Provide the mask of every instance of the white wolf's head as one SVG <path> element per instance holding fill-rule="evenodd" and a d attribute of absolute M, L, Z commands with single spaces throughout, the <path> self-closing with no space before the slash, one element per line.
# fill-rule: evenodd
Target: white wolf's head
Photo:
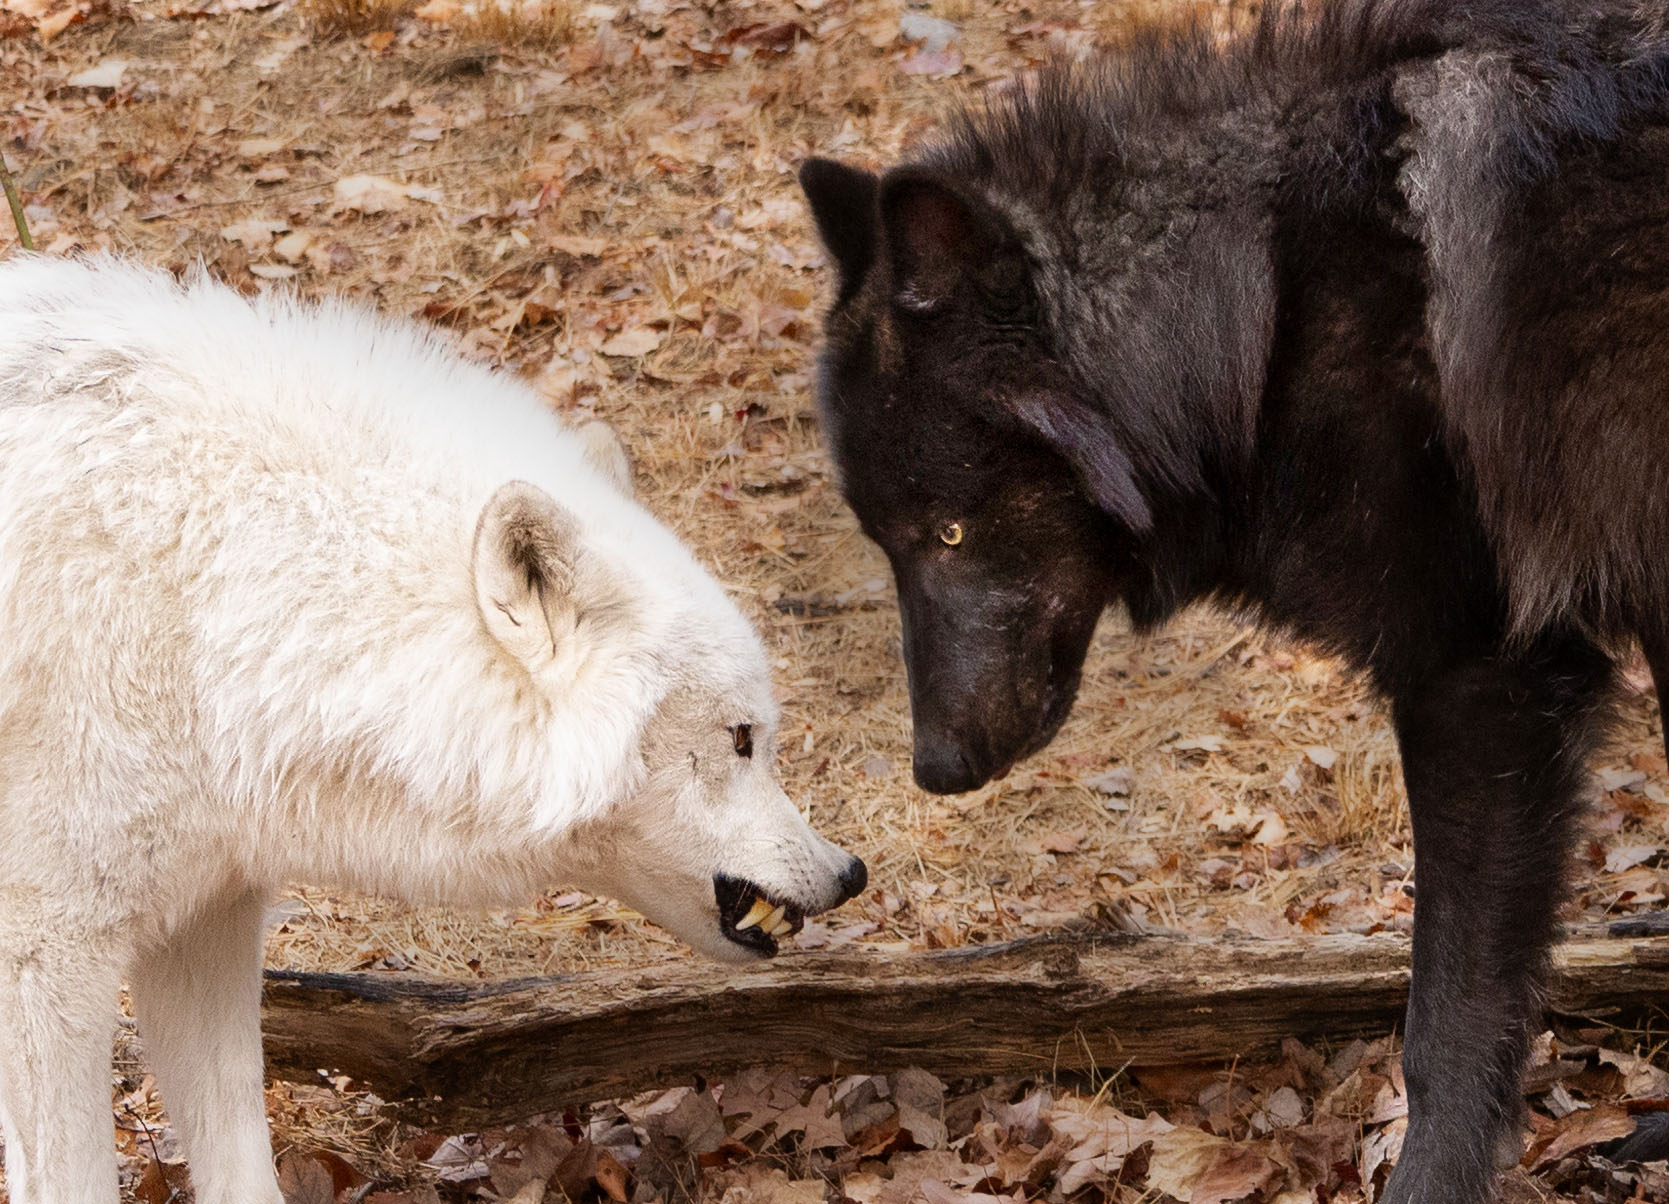
<path fill-rule="evenodd" d="M 552 711 L 572 710 L 578 680 L 626 705 L 599 707 L 590 739 L 606 744 L 627 734 L 605 729 L 604 714 L 632 714 L 630 695 L 649 702 L 642 726 L 626 741 L 634 750 L 606 805 L 565 832 L 564 869 L 578 885 L 623 900 L 703 953 L 732 961 L 769 955 L 810 916 L 838 905 L 865 889 L 865 865 L 815 833 L 776 781 L 772 764 L 777 715 L 763 649 L 746 621 L 703 572 L 683 579 L 684 598 L 644 599 L 645 581 L 584 538 L 579 519 L 535 485 L 515 480 L 501 487 L 482 511 L 475 537 L 474 566 L 477 603 L 488 632 L 525 668 L 531 686 Z M 590 459 L 618 484 L 628 475 L 614 443 L 590 430 Z M 645 642 L 645 606 L 659 609 L 659 635 Z"/>

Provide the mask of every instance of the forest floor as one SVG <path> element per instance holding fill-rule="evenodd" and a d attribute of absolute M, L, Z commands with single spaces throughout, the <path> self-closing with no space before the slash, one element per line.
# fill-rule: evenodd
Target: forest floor
<path fill-rule="evenodd" d="M 0 145 L 18 176 L 37 243 L 50 254 L 110 250 L 183 271 L 199 264 L 239 288 L 343 296 L 444 328 L 465 353 L 526 376 L 567 416 L 607 418 L 632 447 L 643 500 L 694 545 L 753 618 L 772 651 L 786 717 L 777 762 L 816 826 L 869 862 L 872 890 L 800 934 L 799 946 L 926 951 L 1082 926 L 1270 936 L 1409 927 L 1413 860 L 1392 732 L 1362 685 L 1328 660 L 1203 611 L 1142 639 L 1111 615 L 1098 636 L 1075 713 L 1052 747 L 1001 781 L 964 797 L 933 798 L 911 784 L 907 698 L 889 572 L 838 499 L 808 393 L 829 280 L 793 172 L 813 152 L 881 167 L 957 103 L 1002 86 L 1051 55 L 1083 53 L 1183 10 L 1226 27 L 1235 13 L 1209 3 L 937 0 L 920 9 L 891 0 L 534 0 L 508 11 L 441 0 L 0 0 Z M 404 1130 L 349 1081 L 274 1085 L 269 1104 L 294 1201 L 609 1198 L 905 1204 L 1003 1200 L 1357 1201 L 1384 1173 L 1405 1125 L 1394 1033 L 1375 1044 L 1289 1050 L 1271 1065 L 943 1083 L 919 1073 L 820 1082 L 759 1071 L 473 1135 Z M 269 965 L 485 979 L 683 960 L 688 951 L 620 905 L 555 886 L 522 910 L 482 915 L 414 910 L 322 889 L 298 889 L 275 909 Z M 1509 1190 L 1526 1199 L 1669 1199 L 1663 1169 L 1616 1168 L 1590 1152 L 1632 1124 L 1624 1101 L 1669 1097 L 1658 1034 L 1590 1027 L 1544 1038 L 1532 1106 L 1536 1134 Z M 1636 668 L 1589 831 L 1570 919 L 1602 920 L 1662 906 L 1669 891 L 1669 790 L 1655 699 Z M 190 1197 L 137 1044 L 123 1030 L 115 1104 L 127 1192 L 151 1203 Z"/>

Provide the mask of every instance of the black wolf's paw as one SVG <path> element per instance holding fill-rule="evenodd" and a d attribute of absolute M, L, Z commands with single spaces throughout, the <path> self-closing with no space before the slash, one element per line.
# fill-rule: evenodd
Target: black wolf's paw
<path fill-rule="evenodd" d="M 1615 1146 L 1604 1151 L 1606 1157 L 1613 1163 L 1634 1162 L 1648 1162 L 1669 1160 L 1669 1112 L 1651 1112 L 1638 1115 L 1634 1132 Z"/>

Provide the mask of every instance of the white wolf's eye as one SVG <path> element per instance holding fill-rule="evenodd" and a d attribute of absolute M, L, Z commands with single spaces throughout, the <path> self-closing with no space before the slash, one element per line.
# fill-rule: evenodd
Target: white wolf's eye
<path fill-rule="evenodd" d="M 964 531 L 961 523 L 952 521 L 944 523 L 939 527 L 938 534 L 942 542 L 948 546 L 957 546 L 963 541 Z"/>
<path fill-rule="evenodd" d="M 751 759 L 753 753 L 752 724 L 740 724 L 731 729 L 735 750 L 739 756 Z"/>

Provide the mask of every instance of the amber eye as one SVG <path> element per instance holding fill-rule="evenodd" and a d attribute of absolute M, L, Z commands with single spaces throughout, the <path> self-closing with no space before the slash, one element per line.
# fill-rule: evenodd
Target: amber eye
<path fill-rule="evenodd" d="M 743 758 L 751 758 L 753 751 L 752 728 L 750 724 L 741 724 L 731 729 L 736 753 Z"/>
<path fill-rule="evenodd" d="M 952 521 L 942 524 L 938 530 L 939 539 L 947 546 L 957 546 L 963 541 L 964 531 L 961 523 Z"/>

